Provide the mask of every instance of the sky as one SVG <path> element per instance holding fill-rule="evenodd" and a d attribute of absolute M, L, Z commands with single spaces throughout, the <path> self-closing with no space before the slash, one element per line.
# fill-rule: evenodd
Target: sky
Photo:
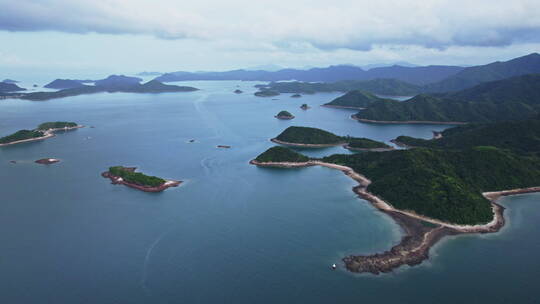
<path fill-rule="evenodd" d="M 458 65 L 474 65 L 509 59 L 540 51 L 540 0 L 377 0 L 308 0 L 229 0 L 225 1 L 145 0 L 0 0 L 0 74 L 16 71 L 39 73 L 133 73 L 144 71 L 171 71 L 224 70 L 271 64 L 296 68 L 342 64 L 368 65 L 378 63 L 408 62 L 421 65 L 439 64 Z"/>

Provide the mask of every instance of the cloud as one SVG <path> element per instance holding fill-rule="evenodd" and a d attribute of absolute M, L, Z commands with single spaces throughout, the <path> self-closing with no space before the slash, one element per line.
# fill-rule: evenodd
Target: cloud
<path fill-rule="evenodd" d="M 375 45 L 407 45 L 438 49 L 443 49 L 453 46 L 491 47 L 540 41 L 540 0 L 475 0 L 433 0 L 429 1 L 419 0 L 410 1 L 396 0 L 336 0 L 332 1 L 312 0 L 287 0 L 261 1 L 235 0 L 224 1 L 122 0 L 30 0 L 22 1 L 0 0 L 0 30 L 19 32 L 30 31 L 55 31 L 73 33 L 135 34 L 150 35 L 163 39 L 197 39 L 228 43 L 235 41 L 251 49 L 259 46 L 289 49 L 295 52 L 312 49 L 307 45 L 323 50 L 347 49 L 363 51 L 371 50 Z"/>

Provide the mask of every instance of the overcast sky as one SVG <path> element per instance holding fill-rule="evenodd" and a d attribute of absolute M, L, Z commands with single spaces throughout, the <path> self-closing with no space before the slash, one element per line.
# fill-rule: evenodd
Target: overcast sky
<path fill-rule="evenodd" d="M 105 71 L 130 73 L 145 70 L 167 71 L 184 70 L 220 70 L 270 64 L 292 67 L 319 66 L 349 63 L 359 65 L 404 61 L 419 64 L 482 64 L 497 60 L 504 60 L 534 52 L 540 51 L 540 0 L 410 0 L 323 0 L 275 0 L 269 1 L 247 0 L 208 1 L 138 0 L 0 0 L 0 69 L 11 70 Z"/>

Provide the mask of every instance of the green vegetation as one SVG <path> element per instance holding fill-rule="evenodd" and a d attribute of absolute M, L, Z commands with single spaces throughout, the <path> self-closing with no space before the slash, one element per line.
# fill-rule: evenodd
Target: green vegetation
<path fill-rule="evenodd" d="M 344 138 L 336 135 L 327 131 L 315 128 L 305 127 L 291 126 L 286 129 L 280 134 L 276 138 L 276 139 L 284 142 L 304 144 L 337 144 L 345 142 Z"/>
<path fill-rule="evenodd" d="M 287 148 L 279 146 L 274 146 L 258 156 L 255 160 L 259 162 L 305 162 L 309 160 L 309 158 L 297 152 Z"/>
<path fill-rule="evenodd" d="M 0 138 L 0 144 L 6 144 L 11 143 L 17 141 L 30 139 L 35 138 L 42 137 L 45 135 L 43 132 L 35 130 L 19 130 L 13 134 Z"/>
<path fill-rule="evenodd" d="M 354 90 L 360 90 L 369 92 L 375 94 L 399 96 L 408 96 L 417 94 L 421 91 L 421 87 L 395 79 L 375 79 L 371 80 L 365 80 L 355 81 L 351 80 L 325 83 L 317 82 L 272 82 L 267 85 L 258 85 L 258 88 L 274 90 L 280 93 L 299 93 L 312 94 L 318 92 L 346 92 Z"/>
<path fill-rule="evenodd" d="M 431 150 L 422 148 L 407 150 L 398 150 L 382 153 L 364 153 L 349 155 L 333 155 L 322 159 L 324 161 L 348 166 L 370 178 L 372 183 L 367 190 L 387 201 L 398 209 L 411 210 L 417 213 L 441 220 L 459 224 L 473 224 L 489 222 L 493 217 L 489 202 L 480 194 L 484 192 L 527 187 L 540 185 L 540 163 L 537 158 L 521 157 L 506 151 L 492 147 L 476 147 L 462 151 Z"/>
<path fill-rule="evenodd" d="M 128 168 L 121 166 L 114 166 L 109 168 L 109 173 L 115 176 L 120 177 L 127 182 L 135 184 L 142 186 L 151 187 L 155 187 L 160 186 L 166 182 L 164 179 L 154 176 L 148 176 L 144 174 L 136 172 L 130 168 Z"/>
<path fill-rule="evenodd" d="M 357 118 L 381 121 L 429 121 L 452 122 L 488 122 L 524 119 L 540 113 L 540 75 L 526 75 L 513 78 L 482 84 L 467 90 L 455 93 L 441 94 L 434 96 L 422 94 L 404 102 L 392 101 L 377 101 L 355 115 Z"/>
<path fill-rule="evenodd" d="M 330 102 L 325 104 L 327 106 L 350 107 L 353 108 L 364 108 L 368 106 L 376 101 L 380 101 L 384 100 L 368 92 L 358 90 L 354 90 L 349 92 L 344 95 L 337 98 Z"/>
<path fill-rule="evenodd" d="M 290 112 L 286 111 L 281 111 L 275 116 L 279 118 L 280 117 L 292 118 L 294 117 Z"/>
<path fill-rule="evenodd" d="M 49 122 L 43 123 L 38 126 L 37 130 L 45 130 L 54 129 L 69 128 L 76 127 L 77 125 L 77 123 L 73 122 L 63 122 L 57 121 L 59 122 Z"/>
<path fill-rule="evenodd" d="M 302 144 L 318 144 L 322 145 L 327 144 L 338 144 L 347 143 L 351 148 L 370 149 L 391 148 L 384 143 L 365 138 L 358 138 L 347 136 L 339 136 L 327 131 L 321 129 L 306 127 L 291 126 L 286 129 L 276 137 L 276 139 L 287 143 Z"/>
<path fill-rule="evenodd" d="M 366 149 L 388 149 L 392 147 L 382 142 L 377 141 L 366 138 L 354 138 L 350 137 L 348 142 L 348 146 L 351 148 Z"/>
<path fill-rule="evenodd" d="M 491 146 L 512 151 L 522 155 L 533 154 L 540 154 L 540 116 L 531 119 L 520 121 L 509 121 L 485 124 L 473 124 L 460 126 L 448 129 L 442 132 L 442 138 L 428 140 L 403 136 L 399 136 L 396 140 L 409 146 L 434 148 L 441 149 L 451 149 L 455 150 L 471 148 L 477 146 Z"/>
<path fill-rule="evenodd" d="M 256 96 L 261 97 L 272 97 L 280 95 L 280 92 L 273 90 L 265 89 L 261 89 L 261 90 L 253 94 Z"/>

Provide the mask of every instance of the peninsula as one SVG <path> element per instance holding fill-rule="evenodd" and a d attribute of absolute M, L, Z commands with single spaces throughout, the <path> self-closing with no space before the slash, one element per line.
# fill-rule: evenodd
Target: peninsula
<path fill-rule="evenodd" d="M 251 164 L 264 167 L 299 168 L 309 166 L 322 166 L 339 170 L 359 183 L 352 190 L 382 212 L 392 217 L 403 229 L 405 234 L 400 243 L 385 252 L 371 255 L 350 255 L 343 258 L 344 265 L 349 271 L 374 273 L 389 272 L 405 264 L 412 266 L 419 264 L 429 257 L 429 249 L 446 235 L 496 232 L 504 225 L 503 208 L 495 202 L 501 196 L 540 191 L 540 163 L 535 159 L 522 157 L 494 147 L 477 147 L 460 151 L 431 150 L 427 149 L 399 150 L 383 153 L 363 153 L 348 155 L 334 155 L 320 159 L 310 158 L 283 147 L 273 147 L 252 160 Z"/>
<path fill-rule="evenodd" d="M 32 130 L 20 130 L 10 135 L 0 138 L 0 146 L 4 146 L 22 143 L 42 140 L 50 138 L 55 136 L 55 132 L 72 130 L 84 127 L 73 122 L 47 122 L 39 125 L 36 129 Z"/>
<path fill-rule="evenodd" d="M 166 180 L 155 176 L 149 176 L 142 173 L 136 172 L 136 167 L 113 166 L 107 171 L 102 173 L 102 176 L 111 180 L 112 184 L 121 184 L 146 192 L 160 192 L 172 187 L 177 187 L 183 182 L 181 181 Z"/>

